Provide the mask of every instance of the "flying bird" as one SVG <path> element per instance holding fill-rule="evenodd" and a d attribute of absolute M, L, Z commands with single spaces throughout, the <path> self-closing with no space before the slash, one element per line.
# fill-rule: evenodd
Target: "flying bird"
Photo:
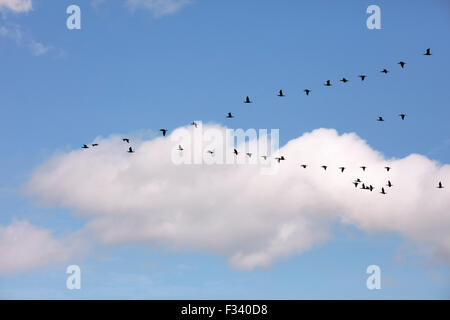
<path fill-rule="evenodd" d="M 364 81 L 367 76 L 365 75 L 359 75 L 358 77 L 362 78 L 361 79 L 361 81 Z"/>
<path fill-rule="evenodd" d="M 389 172 L 391 168 L 392 167 L 385 166 L 387 167 L 383 167 Z"/>
<path fill-rule="evenodd" d="M 326 171 L 328 166 L 323 165 L 323 166 L 320 167 L 322 168 Z"/>
<path fill-rule="evenodd" d="M 390 187 L 394 186 L 393 185 L 389 179 L 388 182 L 386 186 Z"/>
<path fill-rule="evenodd" d="M 406 63 L 402 61 L 398 62 L 398 63 L 401 67 L 403 69 Z"/>
<path fill-rule="evenodd" d="M 134 151 L 131 146 L 130 148 L 129 146 L 128 153 L 134 153 Z"/>
<path fill-rule="evenodd" d="M 227 118 L 233 118 L 234 117 L 231 112 L 228 112 L 226 119 Z"/>
<path fill-rule="evenodd" d="M 306 93 L 307 97 L 311 91 L 312 90 L 306 89 L 303 91 Z"/>
<path fill-rule="evenodd" d="M 329 80 L 328 79 L 324 85 L 327 86 L 331 86 L 331 81 Z"/>
<path fill-rule="evenodd" d="M 344 172 L 345 168 L 346 167 L 342 167 L 338 168 L 340 169 L 342 173 Z"/>
<path fill-rule="evenodd" d="M 266 155 L 262 155 L 264 156 L 260 156 L 265 160 L 267 160 L 267 156 Z"/>
<path fill-rule="evenodd" d="M 246 154 L 250 159 L 252 155 L 252 153 L 246 153 Z"/>
<path fill-rule="evenodd" d="M 238 151 L 235 149 L 234 150 L 234 154 L 237 155 L 238 155 Z"/>
<path fill-rule="evenodd" d="M 85 144 L 81 147 L 84 149 L 90 148 Z"/>
<path fill-rule="evenodd" d="M 305 164 L 303 164 L 300 166 L 306 169 L 307 165 Z"/>
<path fill-rule="evenodd" d="M 358 182 L 354 182 L 353 183 L 355 186 L 356 189 L 359 183 Z"/>
<path fill-rule="evenodd" d="M 365 190 L 366 188 L 365 184 L 363 182 L 362 185 L 360 189 L 361 189 Z"/>
<path fill-rule="evenodd" d="M 124 138 L 121 140 L 127 143 L 131 143 L 130 142 L 129 138 Z"/>
<path fill-rule="evenodd" d="M 341 79 L 339 80 L 344 83 L 348 82 L 348 80 L 344 77 Z"/>
<path fill-rule="evenodd" d="M 437 188 L 441 189 L 444 188 L 441 182 L 440 181 Z"/>
<path fill-rule="evenodd" d="M 95 143 L 91 145 L 94 147 L 100 145 L 97 143 Z"/>
<path fill-rule="evenodd" d="M 379 72 L 387 74 L 388 72 L 388 70 L 386 69 L 384 69 Z"/>
<path fill-rule="evenodd" d="M 365 166 L 361 166 L 360 168 L 364 171 L 365 171 L 367 167 Z"/>
<path fill-rule="evenodd" d="M 402 120 L 404 120 L 406 116 L 406 114 L 399 114 L 399 116 L 400 116 Z"/>
<path fill-rule="evenodd" d="M 286 96 L 284 95 L 282 90 L 279 90 L 278 96 L 281 97 Z"/>
<path fill-rule="evenodd" d="M 382 116 L 379 116 L 377 120 L 378 121 L 383 122 L 381 121 L 385 121 L 384 120 Z"/>
<path fill-rule="evenodd" d="M 214 155 L 214 150 L 207 150 L 207 154 L 208 153 L 212 155 Z"/>
<path fill-rule="evenodd" d="M 372 185 L 371 185 L 367 188 L 372 192 L 374 188 Z"/>
<path fill-rule="evenodd" d="M 252 103 L 252 102 L 249 97 L 250 96 L 246 96 L 244 103 Z"/>
<path fill-rule="evenodd" d="M 195 121 L 190 124 L 193 125 L 196 129 L 198 126 L 198 125 Z"/>
<path fill-rule="evenodd" d="M 159 132 L 160 130 L 163 134 L 163 136 L 166 136 L 166 134 L 168 130 L 166 129 L 160 129 Z"/>
<path fill-rule="evenodd" d="M 362 181 L 358 178 L 354 181 L 360 183 Z"/>
<path fill-rule="evenodd" d="M 431 49 L 429 48 L 427 49 L 426 50 L 426 51 L 423 55 L 429 56 L 433 54 L 431 54 Z"/>
<path fill-rule="evenodd" d="M 383 187 L 380 193 L 382 194 L 386 194 L 385 190 L 384 189 Z"/>
<path fill-rule="evenodd" d="M 281 157 L 277 157 L 275 158 L 278 162 L 279 163 L 281 162 L 279 161 L 285 160 L 284 156 L 279 156 Z"/>
<path fill-rule="evenodd" d="M 184 150 L 180 144 L 178 147 L 179 152 L 180 151 L 183 151 Z"/>

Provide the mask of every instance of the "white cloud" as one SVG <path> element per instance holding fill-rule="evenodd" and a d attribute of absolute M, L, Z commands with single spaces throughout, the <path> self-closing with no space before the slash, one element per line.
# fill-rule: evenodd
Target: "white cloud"
<path fill-rule="evenodd" d="M 333 129 L 319 129 L 292 140 L 279 150 L 288 159 L 281 163 L 277 175 L 261 175 L 259 165 L 174 165 L 171 160 L 171 152 L 178 143 L 171 142 L 170 137 L 138 142 L 135 154 L 126 154 L 127 145 L 118 137 L 97 140 L 99 147 L 57 155 L 36 169 L 28 185 L 28 190 L 43 203 L 65 207 L 89 218 L 86 228 L 105 243 L 142 243 L 167 245 L 176 249 L 188 249 L 203 250 L 227 256 L 233 266 L 245 269 L 268 266 L 279 258 L 302 252 L 322 243 L 329 238 L 329 224 L 336 222 L 354 225 L 365 231 L 398 233 L 420 246 L 425 246 L 450 261 L 450 165 L 441 165 L 417 153 L 401 159 L 386 159 L 355 134 L 339 134 Z M 351 183 L 357 177 L 377 188 L 373 192 L 357 189 Z M 387 195 L 380 194 L 379 189 L 386 184 L 388 179 L 395 185 L 391 188 L 385 187 Z M 444 182 L 445 189 L 436 189 L 438 181 Z M 349 167 L 343 174 L 338 169 L 339 165 Z M 364 173 L 359 167 L 364 164 L 369 168 Z M 321 170 L 320 165 L 329 165 L 328 171 Z M 306 170 L 300 167 L 299 163 L 309 164 Z M 389 173 L 383 168 L 387 165 L 393 167 Z"/>
<path fill-rule="evenodd" d="M 72 239 L 74 243 L 68 243 L 67 239 L 65 240 L 57 239 L 52 236 L 51 231 L 34 226 L 26 221 L 15 221 L 7 227 L 0 226 L 0 274 L 5 273 L 18 272 L 52 263 L 65 261 L 81 250 L 79 241 Z"/>
<path fill-rule="evenodd" d="M 6 8 L 12 11 L 19 12 L 27 12 L 31 10 L 32 10 L 32 1 L 30 0 L 0 0 L 0 11 L 1 11 Z"/>
<path fill-rule="evenodd" d="M 26 47 L 30 50 L 33 55 L 39 56 L 47 53 L 52 48 L 44 44 L 33 39 L 28 33 L 23 30 L 23 28 L 18 25 L 12 24 L 6 25 L 0 25 L 0 37 L 4 37 L 14 41 L 17 45 Z"/>
<path fill-rule="evenodd" d="M 133 10 L 140 9 L 146 9 L 150 11 L 157 17 L 172 14 L 178 11 L 184 7 L 192 2 L 191 0 L 126 0 L 126 5 Z"/>

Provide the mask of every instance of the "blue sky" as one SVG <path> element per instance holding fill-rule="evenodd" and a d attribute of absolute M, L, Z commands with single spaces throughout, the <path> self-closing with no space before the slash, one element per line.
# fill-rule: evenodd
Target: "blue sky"
<path fill-rule="evenodd" d="M 26 220 L 38 227 L 52 230 L 56 236 L 78 231 L 88 220 L 67 208 L 38 205 L 22 191 L 34 169 L 58 152 L 69 152 L 97 138 L 163 128 L 173 129 L 197 120 L 228 125 L 225 113 L 235 113 L 234 128 L 280 128 L 280 145 L 316 128 L 334 128 L 339 132 L 355 132 L 373 148 L 388 157 L 401 158 L 413 153 L 421 154 L 442 164 L 450 163 L 450 137 L 448 128 L 450 92 L 448 88 L 450 8 L 446 1 L 283 1 L 195 1 L 170 14 L 158 16 L 151 10 L 143 8 L 130 9 L 123 1 L 105 1 L 95 4 L 84 0 L 49 2 L 33 0 L 33 9 L 27 12 L 2 11 L 0 27 L 19 28 L 25 36 L 22 42 L 0 36 L 1 71 L 0 76 L 0 133 L 4 137 L 0 151 L 0 225 L 7 226 L 15 220 Z M 278 260 L 270 268 L 245 271 L 230 268 L 225 257 L 195 249 L 176 252 L 153 244 L 95 245 L 87 254 L 67 263 L 57 263 L 18 273 L 0 275 L 0 298 L 264 298 L 277 299 L 342 298 L 371 299 L 450 298 L 450 274 L 448 266 L 420 255 L 408 241 L 394 233 L 366 233 L 354 227 L 335 224 L 330 241 L 303 253 Z M 82 289 L 70 291 L 65 288 L 65 269 L 68 264 L 78 264 L 82 270 Z M 67 6 L 75 2 L 82 8 L 82 30 L 67 30 L 65 23 Z M 366 267 L 375 263 L 382 268 L 382 289 L 370 291 L 366 288 Z M 366 8 L 372 4 L 380 5 L 382 30 L 368 30 Z M 38 56 L 28 44 L 37 42 L 48 49 Z M 247 94 L 255 101 L 250 105 L 241 104 Z M 335 86 L 326 89 L 322 83 L 330 78 Z M 282 100 L 275 95 L 280 88 L 287 94 Z M 421 54 L 430 47 L 434 56 L 425 57 Z M 398 113 L 407 113 L 407 121 L 399 121 Z M 344 85 L 336 81 L 344 76 L 351 81 Z M 369 75 L 363 83 L 356 76 L 362 73 Z M 396 63 L 401 60 L 407 63 L 403 71 Z M 380 114 L 387 120 L 381 124 L 375 121 Z M 391 70 L 387 76 L 379 72 L 383 67 Z M 307 98 L 302 91 L 306 88 L 313 90 Z"/>

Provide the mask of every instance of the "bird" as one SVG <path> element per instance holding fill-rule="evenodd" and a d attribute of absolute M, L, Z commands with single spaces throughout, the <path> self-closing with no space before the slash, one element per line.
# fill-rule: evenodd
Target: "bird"
<path fill-rule="evenodd" d="M 360 189 L 361 189 L 365 190 L 366 188 L 365 184 L 363 182 L 362 185 Z"/>
<path fill-rule="evenodd" d="M 238 155 L 238 151 L 235 149 L 234 150 L 234 154 L 237 155 Z"/>
<path fill-rule="evenodd" d="M 282 90 L 279 90 L 278 96 L 281 97 L 286 96 L 284 95 Z"/>
<path fill-rule="evenodd" d="M 134 153 L 134 151 L 131 146 L 130 148 L 129 146 L 128 153 Z"/>
<path fill-rule="evenodd" d="M 362 78 L 361 79 L 361 81 L 364 81 L 367 76 L 365 75 L 359 75 L 358 77 Z"/>
<path fill-rule="evenodd" d="M 441 182 L 440 181 L 437 188 L 441 189 L 444 188 Z"/>
<path fill-rule="evenodd" d="M 306 93 L 307 97 L 311 91 L 312 90 L 306 89 L 304 89 L 304 92 Z"/>
<path fill-rule="evenodd" d="M 320 167 L 322 168 L 326 171 L 328 166 L 323 165 L 323 166 Z"/>
<path fill-rule="evenodd" d="M 97 143 L 95 143 L 91 145 L 94 147 L 100 145 Z"/>
<path fill-rule="evenodd" d="M 246 96 L 245 101 L 244 99 L 244 103 L 252 103 L 252 102 L 249 97 L 250 96 Z"/>
<path fill-rule="evenodd" d="M 339 170 L 340 168 L 341 172 L 344 172 L 345 168 L 346 167 L 340 167 Z"/>
<path fill-rule="evenodd" d="M 384 189 L 383 187 L 380 193 L 382 194 L 386 194 L 385 190 Z"/>
<path fill-rule="evenodd" d="M 179 152 L 180 151 L 183 151 L 184 150 L 180 144 L 178 147 Z"/>
<path fill-rule="evenodd" d="M 389 179 L 388 182 L 386 186 L 390 187 L 394 186 L 393 185 Z"/>
<path fill-rule="evenodd" d="M 387 167 L 383 167 L 389 172 L 391 168 L 392 167 L 385 166 Z"/>
<path fill-rule="evenodd" d="M 234 117 L 231 112 L 228 112 L 226 119 L 227 118 L 233 118 Z"/>
<path fill-rule="evenodd" d="M 267 160 L 267 156 L 266 155 L 262 155 L 264 156 L 260 156 L 265 160 Z"/>
<path fill-rule="evenodd" d="M 279 161 L 285 160 L 284 156 L 279 156 L 281 157 L 277 157 L 275 158 L 278 162 L 279 163 L 281 162 Z"/>
<path fill-rule="evenodd" d="M 252 155 L 252 153 L 246 153 L 246 154 L 250 159 Z"/>
<path fill-rule="evenodd" d="M 378 121 L 383 122 L 381 121 L 385 121 L 384 120 L 382 116 L 379 116 L 377 120 Z"/>
<path fill-rule="evenodd" d="M 168 130 L 166 129 L 160 129 L 159 132 L 160 130 L 163 134 L 163 136 L 166 136 L 166 134 Z"/>
<path fill-rule="evenodd" d="M 90 148 L 85 144 L 81 147 L 84 149 Z"/>
<path fill-rule="evenodd" d="M 399 116 L 400 116 L 402 120 L 404 120 L 406 116 L 406 114 L 399 114 Z"/>
<path fill-rule="evenodd" d="M 341 79 L 339 80 L 344 83 L 348 82 L 348 80 L 344 77 Z"/>
<path fill-rule="evenodd" d="M 379 72 L 387 74 L 389 71 L 386 69 L 384 69 Z"/>
<path fill-rule="evenodd" d="M 372 185 L 371 185 L 367 188 L 372 192 L 374 188 Z"/>
<path fill-rule="evenodd" d="M 196 129 L 198 126 L 198 125 L 195 121 L 190 124 L 193 125 Z"/>
<path fill-rule="evenodd" d="M 214 155 L 214 152 L 216 151 L 212 150 L 207 150 L 208 153 L 212 155 Z"/>
<path fill-rule="evenodd" d="M 355 186 L 356 189 L 359 183 L 358 182 L 354 182 L 353 183 Z"/>
<path fill-rule="evenodd" d="M 327 80 L 325 84 L 323 85 L 327 86 L 331 86 L 331 84 L 330 80 Z"/>
<path fill-rule="evenodd" d="M 429 56 L 433 54 L 431 54 L 431 49 L 429 48 L 427 48 L 425 53 L 423 55 Z"/>
<path fill-rule="evenodd" d="M 398 62 L 398 64 L 402 67 L 400 68 L 404 68 L 404 67 L 406 63 L 402 61 Z"/>
<path fill-rule="evenodd" d="M 361 166 L 360 168 L 364 171 L 365 171 L 367 167 L 365 166 Z"/>
<path fill-rule="evenodd" d="M 305 170 L 307 166 L 306 164 L 305 164 L 301 164 L 301 168 L 302 166 Z"/>
<path fill-rule="evenodd" d="M 122 141 L 129 143 L 130 143 L 130 142 L 129 138 L 123 138 Z"/>
<path fill-rule="evenodd" d="M 358 178 L 354 181 L 360 183 L 362 181 Z"/>

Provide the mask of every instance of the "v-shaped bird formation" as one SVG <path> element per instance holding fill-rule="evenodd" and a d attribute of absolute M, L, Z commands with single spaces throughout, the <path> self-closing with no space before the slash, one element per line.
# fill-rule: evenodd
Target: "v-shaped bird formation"
<path fill-rule="evenodd" d="M 362 181 L 359 177 L 352 182 L 355 188 L 362 190 L 367 190 L 371 192 L 375 189 L 372 184 Z M 382 186 L 379 193 L 385 195 L 387 194 L 385 187 L 390 188 L 395 187 L 389 179 L 384 187 Z M 323 83 L 323 86 L 328 87 L 333 86 L 332 81 L 329 79 Z M 285 97 L 286 95 L 282 89 L 278 89 L 277 97 Z M 248 104 L 253 103 L 250 97 L 246 96 L 242 103 Z M 287 159 L 283 156 L 273 157 L 279 163 Z M 365 81 L 368 76 L 365 74 L 361 74 L 357 76 L 361 81 Z M 402 61 L 397 62 L 401 69 L 405 69 L 406 62 Z M 344 84 L 350 81 L 345 76 L 338 80 Z M 169 129 L 159 129 L 160 133 L 165 137 Z M 382 68 L 379 72 L 387 75 L 390 71 L 386 68 Z M 312 91 L 311 89 L 307 88 L 303 90 L 306 96 L 310 95 Z M 428 56 L 432 55 L 430 47 L 429 49 L 428 47 L 423 55 Z M 343 174 L 347 167 L 341 166 L 336 168 Z M 230 111 L 226 115 L 227 120 L 235 117 Z M 406 116 L 405 112 L 398 115 L 401 120 L 405 120 Z M 329 167 L 328 165 L 322 165 L 319 167 L 326 172 Z M 382 115 L 375 120 L 379 122 L 384 122 L 385 120 Z M 363 165 L 359 167 L 364 173 L 369 167 Z M 440 189 L 444 188 L 443 184 L 440 180 L 436 188 Z M 307 164 L 303 163 L 299 165 L 304 169 L 311 167 Z M 130 138 L 122 138 L 123 142 L 130 144 Z M 130 146 L 127 151 L 129 153 L 135 153 L 135 150 Z M 235 148 L 233 151 L 234 155 L 238 156 L 240 152 Z M 190 124 L 196 128 L 197 128 L 199 124 L 194 121 Z M 81 149 L 88 149 L 90 148 L 87 144 L 83 144 Z M 266 161 L 271 157 L 267 155 L 263 155 L 262 158 Z M 183 147 L 179 144 L 178 149 L 180 152 L 185 151 Z M 214 150 L 205 151 L 214 157 Z M 387 166 L 383 168 L 388 172 L 391 170 L 391 167 Z M 252 153 L 245 153 L 243 154 L 250 158 Z M 96 147 L 99 143 L 92 143 L 91 147 Z"/>

